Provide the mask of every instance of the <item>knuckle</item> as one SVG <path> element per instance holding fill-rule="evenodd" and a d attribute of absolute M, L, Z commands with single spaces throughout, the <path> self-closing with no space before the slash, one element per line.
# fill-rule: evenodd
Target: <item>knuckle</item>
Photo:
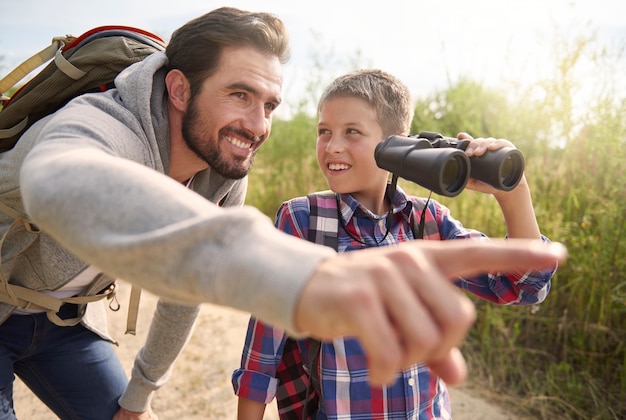
<path fill-rule="evenodd" d="M 375 290 L 371 287 L 368 287 L 368 284 L 364 282 L 356 287 L 351 287 L 344 290 L 343 297 L 344 301 L 349 302 L 351 307 L 356 310 L 363 310 L 367 311 L 372 309 L 375 305 L 377 301 Z"/>
<path fill-rule="evenodd" d="M 403 338 L 403 345 L 408 357 L 414 364 L 416 360 L 423 361 L 431 354 L 439 348 L 444 338 L 444 334 L 445 330 L 441 330 L 440 326 L 433 320 L 428 321 L 424 318 L 423 322 L 418 323 L 414 323 L 413 327 L 405 331 Z"/>
<path fill-rule="evenodd" d="M 446 335 L 445 339 L 457 344 L 463 340 L 474 323 L 476 319 L 476 311 L 472 302 L 465 296 L 461 295 L 459 300 L 456 305 L 452 305 L 442 318 L 441 321 L 440 327 Z"/>

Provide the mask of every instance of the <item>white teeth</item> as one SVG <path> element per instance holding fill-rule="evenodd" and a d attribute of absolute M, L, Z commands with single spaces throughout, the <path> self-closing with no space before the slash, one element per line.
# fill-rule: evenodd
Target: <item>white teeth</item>
<path fill-rule="evenodd" d="M 344 164 L 340 164 L 332 163 L 328 165 L 328 168 L 331 170 L 343 170 L 351 168 L 349 167 L 351 166 Z"/>
<path fill-rule="evenodd" d="M 249 144 L 238 139 L 230 137 L 227 137 L 226 140 L 237 147 L 241 148 L 248 149 L 252 148 L 252 144 Z"/>

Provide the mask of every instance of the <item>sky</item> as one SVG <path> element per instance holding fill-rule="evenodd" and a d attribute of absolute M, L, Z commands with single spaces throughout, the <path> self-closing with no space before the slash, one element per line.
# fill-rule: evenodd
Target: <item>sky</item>
<path fill-rule="evenodd" d="M 303 97 L 308 82 L 319 76 L 320 66 L 314 65 L 314 59 L 322 60 L 324 73 L 321 77 L 326 84 L 333 77 L 351 69 L 355 62 L 361 67 L 377 67 L 394 74 L 407 84 L 415 99 L 445 88 L 461 76 L 492 85 L 505 78 L 530 83 L 553 69 L 553 42 L 556 32 L 583 35 L 596 31 L 601 42 L 626 46 L 626 2 L 622 0 L 396 0 L 379 1 L 351 0 L 268 0 L 263 2 L 251 0 L 210 1 L 194 0 L 108 0 L 97 8 L 94 2 L 71 0 L 0 0 L 0 76 L 4 75 L 24 60 L 49 44 L 53 36 L 69 34 L 78 35 L 96 26 L 116 24 L 139 27 L 155 33 L 167 41 L 174 30 L 186 22 L 212 9 L 225 5 L 251 10 L 275 13 L 284 21 L 289 32 L 292 46 L 292 60 L 284 66 L 285 76 L 283 93 L 285 113 Z"/>

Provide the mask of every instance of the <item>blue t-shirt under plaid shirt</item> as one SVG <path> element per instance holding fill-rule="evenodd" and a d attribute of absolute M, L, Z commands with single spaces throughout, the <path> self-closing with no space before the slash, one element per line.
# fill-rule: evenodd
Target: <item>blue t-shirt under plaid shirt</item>
<path fill-rule="evenodd" d="M 345 337 L 321 344 L 320 359 L 321 397 L 309 385 L 309 378 L 303 362 L 308 360 L 308 340 L 292 340 L 280 330 L 251 317 L 242 356 L 241 368 L 234 371 L 232 381 L 235 393 L 240 397 L 266 403 L 277 397 L 280 419 L 301 419 L 305 397 L 309 398 L 307 409 L 312 405 L 318 410 L 309 419 L 451 419 L 451 408 L 446 385 L 424 365 L 415 365 L 399 373 L 394 383 L 390 386 L 374 387 L 369 386 L 366 355 L 357 340 Z M 379 241 L 381 246 L 414 239 L 411 222 L 422 213 L 412 207 L 423 199 L 406 196 L 399 187 L 394 198 L 394 215 L 389 234 L 385 236 L 386 230 L 386 216 L 374 215 L 348 194 L 340 194 L 340 207 L 344 227 L 350 231 L 352 238 L 340 227 L 338 234 L 338 252 L 347 252 L 375 245 Z M 538 272 L 498 274 L 488 274 L 456 281 L 458 286 L 480 297 L 499 304 L 532 304 L 542 301 L 547 295 L 555 269 Z M 425 235 L 424 240 L 487 239 L 482 233 L 465 228 L 449 214 L 449 209 L 432 199 L 428 206 L 425 223 L 436 222 L 438 233 Z M 282 231 L 305 240 L 308 236 L 310 207 L 306 197 L 299 197 L 284 203 L 277 213 L 276 226 Z"/>

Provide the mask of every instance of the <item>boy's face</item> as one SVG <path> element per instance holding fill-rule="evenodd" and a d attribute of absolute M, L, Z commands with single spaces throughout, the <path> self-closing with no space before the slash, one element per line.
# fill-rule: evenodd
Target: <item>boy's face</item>
<path fill-rule="evenodd" d="M 374 109 L 364 100 L 352 97 L 336 97 L 328 100 L 321 107 L 319 115 L 317 146 L 316 145 L 318 163 L 331 189 L 338 193 L 349 193 L 356 199 L 372 211 L 379 214 L 383 214 L 384 196 L 388 175 L 387 171 L 379 168 L 376 164 L 374 157 L 375 146 L 384 140 L 383 131 L 379 123 Z"/>

